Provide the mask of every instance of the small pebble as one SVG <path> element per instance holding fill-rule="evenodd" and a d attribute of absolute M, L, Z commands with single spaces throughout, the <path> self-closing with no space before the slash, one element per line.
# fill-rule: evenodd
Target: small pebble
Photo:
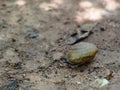
<path fill-rule="evenodd" d="M 76 82 L 78 86 L 79 85 L 82 83 L 79 81 Z"/>
<path fill-rule="evenodd" d="M 30 32 L 28 35 L 28 37 L 32 39 L 33 38 L 39 37 L 37 36 L 39 35 L 35 32 Z"/>
<path fill-rule="evenodd" d="M 30 39 L 37 38 L 39 35 L 38 31 L 34 28 L 32 27 L 26 27 L 25 31 L 26 29 L 25 33 L 28 33 L 27 34 L 27 36 L 26 37 Z M 27 31 L 28 32 L 26 32 L 26 31 Z"/>

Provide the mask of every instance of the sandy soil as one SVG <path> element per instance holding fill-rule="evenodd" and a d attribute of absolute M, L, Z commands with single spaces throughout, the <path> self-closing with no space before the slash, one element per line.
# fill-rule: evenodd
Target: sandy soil
<path fill-rule="evenodd" d="M 0 90 L 6 90 L 5 88 L 9 85 L 12 80 L 17 80 L 17 89 L 18 90 L 119 90 L 120 86 L 120 26 L 120 0 L 0 0 L 0 86 Z M 74 32 L 78 26 L 87 23 L 92 23 L 96 22 L 97 24 L 94 31 L 90 36 L 82 41 L 90 42 L 96 45 L 99 50 L 95 58 L 95 61 L 89 64 L 78 67 L 73 69 L 69 67 L 64 61 L 64 54 L 66 50 L 66 45 L 65 47 L 66 39 L 67 35 Z M 104 78 L 108 75 L 111 70 L 113 73 L 113 77 L 109 80 L 109 84 L 99 89 L 92 88 L 90 84 L 98 77 Z M 16 89 L 6 89 L 9 90 L 16 90 Z"/>

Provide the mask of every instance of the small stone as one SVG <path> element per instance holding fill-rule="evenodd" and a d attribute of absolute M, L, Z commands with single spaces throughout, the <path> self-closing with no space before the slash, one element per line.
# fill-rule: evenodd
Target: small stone
<path fill-rule="evenodd" d="M 94 88 L 100 88 L 110 83 L 109 82 L 107 79 L 101 79 L 99 78 L 97 79 L 93 82 L 92 82 L 90 86 Z"/>
<path fill-rule="evenodd" d="M 51 11 L 55 8 L 53 7 L 47 7 L 43 9 L 46 11 Z"/>
<path fill-rule="evenodd" d="M 27 35 L 26 37 L 30 39 L 37 38 L 39 35 L 38 31 L 34 28 L 32 27 L 26 27 L 24 32 L 28 34 Z"/>
<path fill-rule="evenodd" d="M 85 42 L 80 42 L 80 43 L 73 45 L 70 49 L 67 54 L 67 59 L 68 63 L 75 65 L 80 65 L 91 61 L 91 59 L 92 61 L 95 56 L 98 49 L 97 48 L 94 44 Z"/>
<path fill-rule="evenodd" d="M 82 83 L 79 81 L 76 82 L 78 86 L 79 85 Z"/>
<path fill-rule="evenodd" d="M 70 76 L 69 75 L 65 75 L 64 78 L 69 78 Z"/>
<path fill-rule="evenodd" d="M 28 35 L 29 38 L 34 38 L 38 37 L 38 34 L 35 32 L 30 32 Z"/>

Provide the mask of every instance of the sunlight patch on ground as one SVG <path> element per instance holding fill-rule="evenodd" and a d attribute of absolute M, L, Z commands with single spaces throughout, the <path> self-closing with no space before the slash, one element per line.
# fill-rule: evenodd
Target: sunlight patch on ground
<path fill-rule="evenodd" d="M 56 9 L 60 6 L 59 5 L 63 4 L 63 0 L 51 0 L 51 2 L 47 3 L 49 2 L 44 2 L 38 6 L 42 9 L 47 10 L 54 8 L 55 9 Z"/>
<path fill-rule="evenodd" d="M 119 3 L 115 0 L 103 0 L 104 4 L 106 9 L 111 11 L 114 10 L 115 10 L 120 7 L 120 3 Z"/>
<path fill-rule="evenodd" d="M 74 19 L 78 22 L 82 22 L 87 20 L 90 21 L 94 21 L 102 19 L 102 17 L 105 13 L 106 15 L 106 11 L 103 10 L 99 8 L 92 8 L 88 9 L 84 10 L 86 11 L 80 12 L 78 10 L 76 18 Z"/>
<path fill-rule="evenodd" d="M 79 7 L 80 6 L 83 8 L 89 8 L 93 6 L 94 5 L 90 2 L 86 1 L 79 3 Z"/>
<path fill-rule="evenodd" d="M 103 6 L 104 7 L 96 6 L 94 5 L 95 1 L 94 3 L 91 1 L 80 1 L 79 5 L 79 9 L 76 13 L 77 15 L 75 17 L 75 21 L 82 23 L 86 21 L 95 21 L 100 20 L 105 16 L 109 15 L 111 11 L 115 10 L 120 7 L 119 3 L 114 0 L 101 0 L 101 2 L 100 2 Z"/>
<path fill-rule="evenodd" d="M 18 0 L 14 3 L 19 6 L 24 6 L 26 3 L 26 1 L 24 0 Z"/>
<path fill-rule="evenodd" d="M 77 14 L 75 18 L 75 21 L 83 23 L 81 22 L 86 21 L 88 20 L 89 21 L 94 21 L 102 19 L 102 16 L 106 14 L 107 12 L 103 9 L 96 7 L 94 7 L 93 3 L 88 1 L 83 1 L 79 3 L 80 10 L 81 8 L 82 10 L 77 11 Z"/>

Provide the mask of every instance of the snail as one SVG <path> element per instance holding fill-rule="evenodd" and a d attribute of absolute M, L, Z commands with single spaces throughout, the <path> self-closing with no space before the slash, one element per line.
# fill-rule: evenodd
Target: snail
<path fill-rule="evenodd" d="M 72 46 L 68 51 L 66 56 L 67 58 L 67 62 L 72 65 L 81 65 L 85 63 L 90 62 L 92 59 L 93 61 L 93 59 L 95 56 L 98 50 L 97 48 L 94 44 L 86 42 L 81 42 L 79 43 L 78 43 Z"/>

